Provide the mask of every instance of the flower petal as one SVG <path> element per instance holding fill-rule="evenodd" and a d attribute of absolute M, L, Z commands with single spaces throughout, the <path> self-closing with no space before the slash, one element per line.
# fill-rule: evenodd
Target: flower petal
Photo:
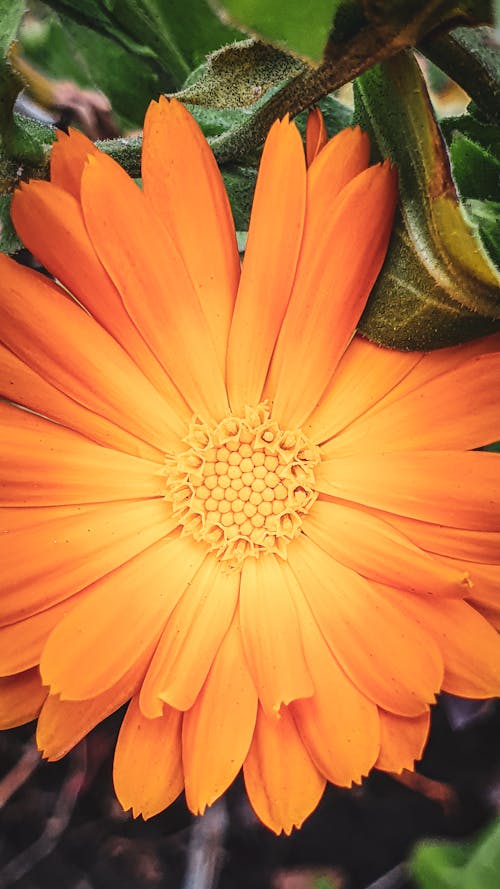
<path fill-rule="evenodd" d="M 203 548 L 188 539 L 171 538 L 159 542 L 94 584 L 86 590 L 81 601 L 56 628 L 46 644 L 41 661 L 41 672 L 45 683 L 51 686 L 51 694 L 60 693 L 62 699 L 80 700 L 96 696 L 112 686 L 147 649 L 152 653 L 167 618 L 197 570 L 204 556 Z M 82 662 L 87 667 L 82 671 Z"/>
<path fill-rule="evenodd" d="M 239 609 L 244 650 L 263 709 L 270 716 L 278 717 L 282 704 L 288 704 L 297 698 L 310 697 L 314 690 L 304 655 L 299 620 L 282 568 L 281 560 L 272 554 L 266 554 L 257 559 L 249 558 L 242 564 L 240 603 Z"/>
<path fill-rule="evenodd" d="M 255 192 L 241 277 L 230 333 L 227 358 L 227 381 L 230 403 L 234 413 L 243 412 L 245 405 L 254 405 L 260 402 L 270 360 L 291 293 L 303 230 L 306 195 L 306 172 L 302 142 L 295 124 L 290 122 L 287 115 L 282 121 L 276 121 L 271 128 L 263 150 Z"/>
<path fill-rule="evenodd" d="M 184 716 L 182 736 L 182 755 L 185 778 L 185 788 L 187 804 L 193 813 L 200 814 L 220 796 L 235 778 L 249 749 L 255 723 L 257 704 L 257 696 L 244 657 L 238 619 L 235 617 L 216 655 L 204 686 L 193 707 Z"/>
<path fill-rule="evenodd" d="M 352 456 L 341 456 L 322 462 L 315 471 L 316 483 L 319 490 L 332 496 L 349 500 L 401 515 L 455 527 L 489 531 L 498 529 L 500 521 L 500 480 L 498 455 L 484 452 L 421 451 L 411 452 L 360 453 Z"/>
<path fill-rule="evenodd" d="M 240 272 L 240 264 L 231 209 L 220 172 L 212 152 L 196 121 L 183 105 L 174 99 L 169 101 L 161 95 L 158 103 L 152 102 L 146 115 L 143 133 L 142 168 L 143 189 L 155 212 L 170 233 L 188 269 L 205 314 L 215 344 L 220 366 L 224 370 L 229 329 Z"/>
<path fill-rule="evenodd" d="M 167 621 L 141 689 L 140 704 L 142 712 L 150 719 L 161 715 L 164 702 L 180 710 L 186 710 L 192 707 L 205 680 L 219 646 L 230 624 L 236 607 L 239 588 L 239 574 L 227 572 L 214 555 L 209 554 L 204 561 Z"/>
<path fill-rule="evenodd" d="M 141 336 L 125 309 L 121 297 L 98 258 L 85 227 L 80 203 L 71 195 L 49 182 L 33 181 L 15 191 L 12 203 L 12 217 L 21 240 L 41 262 L 43 266 L 61 282 L 105 329 L 109 332 L 132 358 L 137 366 L 165 399 L 165 412 L 173 429 L 179 430 L 180 420 L 188 421 L 191 413 L 182 397 Z"/>
<path fill-rule="evenodd" d="M 133 816 L 147 819 L 159 813 L 173 802 L 181 793 L 183 786 L 181 755 L 181 731 L 182 715 L 176 710 L 166 707 L 164 715 L 157 719 L 149 720 L 141 713 L 136 696 L 131 701 L 121 727 L 116 746 L 113 770 L 115 792 L 124 810 L 132 809 Z"/>
<path fill-rule="evenodd" d="M 81 701 L 70 701 L 60 700 L 58 696 L 49 695 L 44 704 L 38 719 L 36 736 L 37 744 L 44 758 L 50 761 L 57 761 L 64 756 L 99 723 L 118 709 L 135 694 L 146 669 L 149 653 L 146 652 L 124 675 L 120 680 L 104 692 L 89 700 Z"/>
<path fill-rule="evenodd" d="M 314 697 L 295 701 L 290 707 L 303 742 L 316 766 L 327 779 L 338 785 L 350 787 L 353 781 L 360 782 L 363 775 L 367 775 L 374 763 L 379 750 L 379 723 L 377 707 L 360 692 L 343 671 L 329 649 L 313 617 L 300 587 L 287 565 L 286 575 L 298 612 L 306 657 L 313 680 Z"/>
<path fill-rule="evenodd" d="M 500 563 L 500 531 L 467 530 L 439 525 L 389 513 L 380 513 L 381 517 L 399 530 L 423 549 L 441 555 L 445 555 L 466 561 L 481 562 L 492 564 Z"/>
<path fill-rule="evenodd" d="M 368 440 L 372 450 L 380 452 L 386 449 L 393 451 L 431 449 L 435 450 L 472 449 L 488 444 L 500 437 L 500 415 L 497 392 L 500 385 L 500 352 L 476 356 L 450 372 L 442 374 L 385 407 L 381 405 L 357 420 L 326 446 L 325 450 L 332 459 L 338 454 L 359 452 Z"/>
<path fill-rule="evenodd" d="M 106 418 L 99 415 L 73 400 L 43 378 L 4 346 L 0 343 L 0 395 L 7 399 L 44 416 L 81 434 L 104 447 L 111 447 L 129 454 L 155 460 L 162 459 L 162 453 L 157 449 L 127 432 Z"/>
<path fill-rule="evenodd" d="M 309 167 L 323 148 L 327 142 L 328 138 L 324 121 L 323 116 L 319 107 L 315 107 L 309 111 L 306 126 L 306 154 L 307 166 Z"/>
<path fill-rule="evenodd" d="M 48 689 L 42 685 L 39 671 L 37 667 L 15 675 L 0 678 L 0 730 L 10 729 L 29 722 L 36 718 L 48 693 Z"/>
<path fill-rule="evenodd" d="M 314 224 L 306 228 L 292 294 L 273 357 L 265 394 L 274 402 L 273 415 L 285 427 L 292 428 L 304 422 L 320 399 L 352 335 L 384 259 L 391 230 L 397 196 L 396 173 L 386 163 L 365 170 L 348 183 L 341 191 L 334 208 L 317 204 L 308 203 Z"/>
<path fill-rule="evenodd" d="M 157 475 L 158 464 L 99 446 L 77 434 L 42 418 L 7 404 L 0 404 L 0 437 L 2 441 L 2 476 L 0 482 L 0 504 L 11 506 L 47 506 L 154 497 L 162 496 L 162 478 Z"/>
<path fill-rule="evenodd" d="M 52 182 L 79 200 L 81 178 L 88 156 L 97 153 L 98 149 L 91 140 L 78 130 L 70 128 L 67 135 L 60 130 L 56 130 L 56 142 L 52 145 L 50 160 L 50 178 Z"/>
<path fill-rule="evenodd" d="M 51 384 L 79 403 L 164 451 L 170 447 L 179 448 L 179 433 L 185 428 L 177 422 L 177 432 L 168 424 L 173 415 L 167 403 L 140 372 L 129 357 L 109 334 L 59 288 L 40 274 L 22 266 L 0 254 L 1 298 L 0 305 L 0 339 L 3 344 Z"/>
<path fill-rule="evenodd" d="M 49 608 L 23 620 L 0 628 L 0 677 L 21 672 L 36 666 L 39 664 L 43 648 L 54 627 L 79 603 L 83 594 L 79 593 Z"/>
<path fill-rule="evenodd" d="M 223 377 L 210 331 L 192 282 L 170 235 L 151 211 L 146 197 L 120 166 L 107 156 L 100 154 L 90 158 L 82 178 L 82 204 L 86 227 L 100 260 L 120 293 L 129 315 L 154 353 L 195 413 L 219 419 L 227 413 L 228 407 Z M 114 238 L 108 237 L 111 229 L 115 229 Z"/>
<path fill-rule="evenodd" d="M 398 605 L 424 627 L 426 632 L 435 639 L 442 653 L 445 671 L 442 687 L 445 691 L 461 696 L 481 699 L 500 695 L 500 637 L 489 623 L 471 606 L 463 601 L 440 599 L 428 597 L 416 597 L 409 594 L 397 598 Z M 396 592 L 383 588 L 386 595 L 397 596 Z"/>
<path fill-rule="evenodd" d="M 263 709 L 259 707 L 253 740 L 244 765 L 244 776 L 247 793 L 252 806 L 262 822 L 277 834 L 283 832 L 289 835 L 294 827 L 300 827 L 305 819 L 316 807 L 323 793 L 326 782 L 316 768 L 303 745 L 292 717 L 287 709 L 283 708 L 279 719 L 266 716 Z"/>
<path fill-rule="evenodd" d="M 303 521 L 303 532 L 332 557 L 365 577 L 414 592 L 448 596 L 454 595 L 463 597 L 469 593 L 470 583 L 467 578 L 466 569 L 448 566 L 421 549 L 383 520 L 368 512 L 339 502 L 327 502 L 318 500 Z"/>
<path fill-rule="evenodd" d="M 381 770 L 399 774 L 405 769 L 414 770 L 414 762 L 421 759 L 428 735 L 430 726 L 430 711 L 412 718 L 398 716 L 383 710 L 379 710 L 381 731 L 380 752 L 375 767 Z"/>
<path fill-rule="evenodd" d="M 422 353 L 418 352 L 406 353 L 380 347 L 359 336 L 355 336 L 344 353 L 330 382 L 321 398 L 303 425 L 304 432 L 316 443 L 324 442 L 331 437 L 336 435 L 358 417 L 362 417 L 368 410 L 396 386 L 422 359 Z M 324 444 L 323 451 L 328 447 Z"/>
<path fill-rule="evenodd" d="M 177 521 L 171 517 L 171 509 L 163 499 L 108 503 L 97 506 L 56 508 L 24 508 L 21 517 L 16 516 L 19 510 L 6 508 L 2 513 L 1 560 L 3 585 L 0 603 L 0 625 L 24 619 L 69 597 L 129 560 L 166 535 L 176 527 Z M 24 514 L 26 526 L 10 529 L 11 519 L 18 524 Z M 30 559 L 25 558 L 26 551 L 30 551 Z"/>
<path fill-rule="evenodd" d="M 378 705 L 398 714 L 412 716 L 425 711 L 441 686 L 443 667 L 441 656 L 429 633 L 424 631 L 397 606 L 393 597 L 389 598 L 372 583 L 337 562 L 311 541 L 303 535 L 289 547 L 288 560 L 330 649 L 344 670 L 361 692 Z"/>

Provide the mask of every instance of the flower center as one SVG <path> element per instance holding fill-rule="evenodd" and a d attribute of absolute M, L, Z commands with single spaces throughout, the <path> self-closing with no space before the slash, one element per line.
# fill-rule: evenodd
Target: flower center
<path fill-rule="evenodd" d="M 262 404 L 255 408 L 246 408 L 243 417 L 229 416 L 214 426 L 194 419 L 185 440 L 189 449 L 174 457 L 167 456 L 164 472 L 166 479 L 165 498 L 172 503 L 174 512 L 186 531 L 197 540 L 206 542 L 231 567 L 236 567 L 248 556 L 257 556 L 263 552 L 273 552 L 285 558 L 287 545 L 300 531 L 302 519 L 316 499 L 314 468 L 320 460 L 320 452 L 300 430 L 282 430 L 270 416 L 268 406 Z"/>

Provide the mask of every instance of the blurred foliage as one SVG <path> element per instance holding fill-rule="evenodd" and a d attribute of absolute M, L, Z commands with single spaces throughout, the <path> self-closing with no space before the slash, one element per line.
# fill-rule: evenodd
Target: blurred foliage
<path fill-rule="evenodd" d="M 307 3 L 291 3 L 286 0 L 220 0 L 214 0 L 214 5 L 237 26 L 251 34 L 278 45 L 297 55 L 318 63 L 328 54 L 328 47 L 333 44 L 345 44 L 345 51 L 349 53 L 350 41 L 369 31 L 390 34 L 400 31 L 411 32 L 411 43 L 448 21 L 462 20 L 475 24 L 491 21 L 493 13 L 492 4 L 484 0 L 423 2 L 419 0 L 387 0 L 383 4 L 376 0 L 314 0 Z"/>
<path fill-rule="evenodd" d="M 420 889 L 497 889 L 499 884 L 500 866 L 500 817 L 474 841 L 458 843 L 452 842 L 433 842 L 427 841 L 418 845 L 412 854 L 409 864 L 411 874 Z"/>

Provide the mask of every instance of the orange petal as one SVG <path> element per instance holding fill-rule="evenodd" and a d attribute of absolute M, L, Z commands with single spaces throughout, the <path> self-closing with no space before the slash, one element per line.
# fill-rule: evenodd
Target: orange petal
<path fill-rule="evenodd" d="M 264 147 L 256 186 L 240 283 L 230 332 L 227 360 L 227 379 L 229 398 L 234 413 L 243 412 L 245 405 L 254 405 L 260 402 L 270 360 L 291 292 L 303 230 L 306 194 L 306 173 L 302 142 L 295 124 L 290 122 L 287 115 L 282 121 L 276 121 L 271 128 Z"/>
<path fill-rule="evenodd" d="M 426 632 L 435 639 L 442 653 L 445 669 L 443 684 L 443 690 L 461 696 L 481 699 L 500 695 L 500 637 L 493 628 L 475 609 L 465 602 L 427 597 L 416 597 L 409 594 L 397 598 L 398 605 L 424 627 Z M 386 595 L 396 596 L 394 592 L 384 588 Z"/>
<path fill-rule="evenodd" d="M 85 435 L 89 439 L 106 447 L 111 447 L 129 454 L 155 460 L 162 459 L 162 454 L 158 449 L 135 437 L 107 419 L 98 415 L 70 398 L 43 378 L 4 346 L 0 344 L 0 394 L 5 398 Z"/>
<path fill-rule="evenodd" d="M 52 182 L 78 199 L 80 195 L 80 185 L 83 169 L 87 161 L 88 156 L 98 152 L 97 146 L 82 133 L 69 127 L 68 135 L 59 130 L 56 131 L 56 142 L 52 147 L 50 161 L 50 177 Z"/>
<path fill-rule="evenodd" d="M 341 456 L 322 462 L 315 471 L 317 488 L 324 493 L 401 515 L 441 524 L 474 530 L 498 530 L 500 517 L 500 479 L 497 454 L 483 452 L 420 451 L 412 452 L 361 453 L 353 456 Z"/>
<path fill-rule="evenodd" d="M 145 196 L 120 166 L 109 157 L 99 154 L 90 159 L 82 178 L 82 203 L 86 227 L 99 258 L 121 295 L 127 311 L 148 344 L 173 381 L 183 394 L 194 413 L 218 419 L 227 414 L 228 408 L 223 377 L 209 328 L 191 279 L 170 235 L 153 213 Z"/>
<path fill-rule="evenodd" d="M 441 656 L 429 633 L 422 630 L 397 604 L 405 596 L 400 593 L 397 602 L 353 571 L 339 564 L 305 536 L 295 539 L 288 551 L 288 561 L 304 593 L 305 597 L 332 652 L 344 670 L 361 692 L 380 706 L 398 714 L 412 716 L 425 711 L 442 684 L 443 666 Z"/>
<path fill-rule="evenodd" d="M 327 779 L 341 786 L 351 786 L 353 781 L 360 782 L 363 775 L 367 775 L 374 763 L 379 750 L 379 723 L 377 707 L 360 692 L 349 679 L 329 650 L 305 600 L 303 592 L 287 566 L 286 574 L 289 587 L 298 611 L 305 651 L 315 690 L 312 698 L 295 701 L 290 707 L 303 742 L 316 766 Z"/>
<path fill-rule="evenodd" d="M 304 656 L 299 619 L 282 570 L 282 562 L 272 553 L 256 559 L 250 558 L 244 561 L 241 576 L 240 605 L 239 609 L 243 642 L 246 656 L 263 709 L 270 716 L 279 716 L 281 706 L 299 698 L 310 697 L 314 690 Z"/>
<path fill-rule="evenodd" d="M 36 738 L 38 747 L 44 757 L 50 761 L 58 761 L 98 724 L 132 697 L 137 690 L 147 665 L 149 654 L 148 652 L 137 661 L 117 683 L 101 694 L 87 701 L 61 701 L 57 696 L 49 695 L 44 704 L 38 720 Z"/>
<path fill-rule="evenodd" d="M 418 352 L 406 353 L 380 347 L 359 336 L 355 336 L 342 357 L 332 379 L 320 400 L 303 426 L 305 432 L 315 442 L 320 443 L 335 435 L 357 418 L 362 416 L 375 404 L 396 386 L 422 360 L 422 353 Z M 328 443 L 323 446 L 324 453 L 328 448 Z"/>
<path fill-rule="evenodd" d="M 307 166 L 309 167 L 323 148 L 328 140 L 326 129 L 322 113 L 319 107 L 314 107 L 309 111 L 306 126 L 306 154 Z"/>
<path fill-rule="evenodd" d="M 140 696 L 140 707 L 145 716 L 152 718 L 162 715 L 164 702 L 180 710 L 187 710 L 193 705 L 210 668 L 215 655 L 232 619 L 236 607 L 239 587 L 239 575 L 235 572 L 229 573 L 213 554 L 209 553 L 168 619 L 143 683 Z"/>
<path fill-rule="evenodd" d="M 404 769 L 413 770 L 415 761 L 421 759 L 428 735 L 430 726 L 430 711 L 412 718 L 398 716 L 383 710 L 379 710 L 381 731 L 380 752 L 375 767 L 381 770 L 400 774 Z"/>
<path fill-rule="evenodd" d="M 231 210 L 220 172 L 212 152 L 196 121 L 183 105 L 175 100 L 168 101 L 163 95 L 158 103 L 152 102 L 146 115 L 143 132 L 142 173 L 144 193 L 171 235 L 188 269 L 206 317 L 217 351 L 220 367 L 224 370 L 229 328 L 240 272 L 240 264 Z"/>
<path fill-rule="evenodd" d="M 308 221 L 311 214 L 311 224 L 307 223 L 292 294 L 276 347 L 265 392 L 274 402 L 273 414 L 282 425 L 291 428 L 304 422 L 320 399 L 353 333 L 372 287 L 379 273 L 387 249 L 397 197 L 396 172 L 386 164 L 364 170 L 344 187 L 336 200 L 334 209 L 324 203 L 320 193 L 314 203 L 308 201 Z"/>
<path fill-rule="evenodd" d="M 80 593 L 66 599 L 54 606 L 18 622 L 0 628 L 0 676 L 5 676 L 27 670 L 39 664 L 43 648 L 50 634 L 54 628 L 81 600 L 84 593 Z"/>
<path fill-rule="evenodd" d="M 327 445 L 328 457 L 334 458 L 338 454 L 359 452 L 368 440 L 372 450 L 380 452 L 386 449 L 391 451 L 406 450 L 438 449 L 455 450 L 476 448 L 490 443 L 500 437 L 500 412 L 498 408 L 497 392 L 500 385 L 500 353 L 491 353 L 473 358 L 452 371 L 443 374 L 412 391 L 384 408 L 382 404 L 360 418 Z"/>
<path fill-rule="evenodd" d="M 0 290 L 2 297 L 0 304 L 0 340 L 16 355 L 49 382 L 79 403 L 164 451 L 170 447 L 179 448 L 178 434 L 184 427 L 174 431 L 167 421 L 172 413 L 165 401 L 140 372 L 133 362 L 111 336 L 57 286 L 38 273 L 19 265 L 7 257 L 0 255 Z"/>
<path fill-rule="evenodd" d="M 181 793 L 183 786 L 181 755 L 181 730 L 182 714 L 166 706 L 164 716 L 150 721 L 140 712 L 137 697 L 132 699 L 121 727 L 116 746 L 113 770 L 115 792 L 124 810 L 132 809 L 133 817 L 141 815 L 146 820 L 168 807 Z"/>
<path fill-rule="evenodd" d="M 162 479 L 157 474 L 158 464 L 99 446 L 77 434 L 42 418 L 6 404 L 0 404 L 0 437 L 2 441 L 3 460 L 0 484 L 0 504 L 11 506 L 47 506 L 154 497 L 162 495 Z"/>
<path fill-rule="evenodd" d="M 459 368 L 467 361 L 473 358 L 487 353 L 500 351 L 500 334 L 497 333 L 456 346 L 436 350 L 426 353 L 415 353 L 421 355 L 421 359 L 401 380 L 397 385 L 390 389 L 379 406 L 384 408 L 441 375 Z"/>
<path fill-rule="evenodd" d="M 244 776 L 247 793 L 252 806 L 261 821 L 277 834 L 283 832 L 289 836 L 294 826 L 299 828 L 310 813 L 316 808 L 323 793 L 326 782 L 315 767 L 303 745 L 292 717 L 287 709 L 283 708 L 279 719 L 266 716 L 263 710 L 259 707 L 253 741 L 244 764 Z"/>
<path fill-rule="evenodd" d="M 365 577 L 414 592 L 448 596 L 465 596 L 471 591 L 466 569 L 447 565 L 414 545 L 410 540 L 385 521 L 366 511 L 338 502 L 325 502 L 318 499 L 303 521 L 303 532 L 332 557 Z"/>
<path fill-rule="evenodd" d="M 48 693 L 48 689 L 42 685 L 39 671 L 37 667 L 15 675 L 0 678 L 0 730 L 10 729 L 29 722 L 36 718 Z"/>
<path fill-rule="evenodd" d="M 433 553 L 445 555 L 466 561 L 491 563 L 495 564 L 500 562 L 500 531 L 472 531 L 438 525 L 388 513 L 381 513 L 381 517 L 403 533 L 420 547 Z"/>
<path fill-rule="evenodd" d="M 167 538 L 101 579 L 86 590 L 81 601 L 55 629 L 45 647 L 41 661 L 41 672 L 45 683 L 51 686 L 51 694 L 60 693 L 62 699 L 80 700 L 96 696 L 112 686 L 146 650 L 153 651 L 167 618 L 197 570 L 204 556 L 203 548 L 188 539 Z"/>
<path fill-rule="evenodd" d="M 90 313 L 123 347 L 148 379 L 165 398 L 165 411 L 171 426 L 179 431 L 180 420 L 188 421 L 191 413 L 182 397 L 148 347 L 126 311 L 120 296 L 97 256 L 85 227 L 80 204 L 72 195 L 47 182 L 33 181 L 15 191 L 12 203 L 12 215 L 14 223 L 22 241 L 40 261 L 76 298 Z"/>
<path fill-rule="evenodd" d="M 255 723 L 257 704 L 257 696 L 244 658 L 238 621 L 235 617 L 220 647 L 203 688 L 194 706 L 184 715 L 182 738 L 182 753 L 187 804 L 193 813 L 200 814 L 222 794 L 235 778 L 249 749 Z"/>
<path fill-rule="evenodd" d="M 177 522 L 171 518 L 171 509 L 163 499 L 109 503 L 97 506 L 56 508 L 24 508 L 25 527 L 9 529 L 11 518 L 16 521 L 16 509 L 3 510 L 0 550 L 3 586 L 0 602 L 0 625 L 21 620 L 72 595 L 105 575 L 141 552 L 175 528 Z M 31 558 L 26 560 L 25 555 L 29 550 Z"/>

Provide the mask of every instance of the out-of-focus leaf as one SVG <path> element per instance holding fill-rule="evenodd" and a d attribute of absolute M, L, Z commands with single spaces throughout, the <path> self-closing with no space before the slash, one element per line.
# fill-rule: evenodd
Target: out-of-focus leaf
<path fill-rule="evenodd" d="M 224 0 L 212 3 L 221 12 L 224 17 L 228 16 L 235 25 L 254 35 L 276 44 L 301 56 L 317 62 L 321 60 L 337 8 L 342 5 L 343 0 L 310 0 L 310 2 L 291 2 L 283 0 Z"/>
<path fill-rule="evenodd" d="M 464 89 L 486 116 L 493 122 L 500 124 L 500 57 L 493 39 L 493 31 L 486 27 L 470 29 L 461 26 L 448 33 L 432 35 L 421 43 L 419 47 L 426 56 L 443 70 Z"/>
<path fill-rule="evenodd" d="M 497 889 L 500 870 L 500 819 L 497 820 L 473 842 L 456 843 L 452 842 L 425 842 L 418 845 L 412 854 L 409 864 L 410 873 L 420 889 Z"/>
<path fill-rule="evenodd" d="M 500 278 L 463 211 L 452 179 L 447 154 L 439 132 L 421 74 L 411 54 L 405 51 L 359 77 L 355 85 L 356 117 L 371 131 L 372 139 L 382 156 L 388 156 L 398 165 L 401 203 L 386 261 L 361 321 L 361 331 L 377 343 L 399 349 L 432 349 L 458 343 L 498 328 L 500 316 Z"/>
<path fill-rule="evenodd" d="M 194 67 L 198 65 L 207 53 L 241 36 L 235 30 L 220 22 L 205 0 L 171 0 L 167 3 L 162 0 L 47 0 L 48 5 L 92 29 L 115 39 L 131 53 L 140 57 L 155 69 L 167 75 L 168 83 L 165 89 L 178 89 Z"/>
<path fill-rule="evenodd" d="M 0 58 L 4 59 L 7 55 L 7 51 L 11 43 L 15 40 L 20 23 L 25 10 L 25 4 L 24 0 L 0 0 Z"/>
<path fill-rule="evenodd" d="M 335 45 L 344 44 L 346 53 L 352 50 L 351 41 L 360 42 L 366 54 L 375 53 L 381 34 L 392 40 L 400 34 L 400 42 L 395 49 L 414 44 L 428 33 L 448 21 L 462 20 L 475 24 L 491 21 L 492 13 L 491 3 L 486 0 L 442 0 L 436 2 L 423 2 L 419 0 L 358 0 L 311 0 L 307 3 L 291 3 L 286 0 L 211 0 L 225 20 L 229 19 L 236 25 L 251 34 L 317 63 L 322 60 L 328 42 Z M 366 37 L 370 31 L 379 36 L 373 41 Z"/>
<path fill-rule="evenodd" d="M 10 215 L 10 207 L 12 194 L 0 194 L 0 253 L 12 254 L 21 248 L 22 245 L 17 236 L 13 227 Z"/>
<path fill-rule="evenodd" d="M 49 76 L 74 81 L 79 87 L 99 89 L 108 97 L 122 130 L 129 130 L 141 127 L 145 112 L 150 100 L 158 95 L 166 84 L 161 84 L 161 76 L 136 55 L 132 54 L 117 42 L 63 15 L 51 14 L 41 22 L 28 22 L 21 28 L 20 39 L 23 51 L 28 60 Z"/>
<path fill-rule="evenodd" d="M 177 98 L 188 103 L 216 108 L 236 108 L 252 106 L 271 87 L 290 77 L 294 76 L 305 66 L 298 59 L 274 47 L 256 40 L 244 40 L 222 48 L 209 56 L 198 79 L 176 94 Z"/>

